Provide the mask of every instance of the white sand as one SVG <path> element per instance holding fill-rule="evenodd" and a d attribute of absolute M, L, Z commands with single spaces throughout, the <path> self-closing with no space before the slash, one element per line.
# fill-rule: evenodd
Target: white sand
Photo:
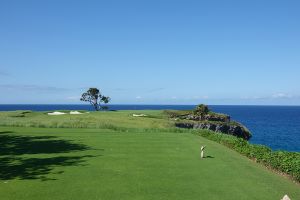
<path fill-rule="evenodd" d="M 74 115 L 79 114 L 84 114 L 77 111 L 70 111 L 71 116 L 73 113 Z"/>
<path fill-rule="evenodd" d="M 65 113 L 56 111 L 55 112 L 49 113 L 47 114 L 50 115 L 62 115 L 67 114 L 69 113 Z M 77 111 L 70 111 L 69 115 L 70 114 L 73 115 L 84 114 L 86 113 L 82 113 Z M 87 113 L 89 113 L 88 111 Z"/>
<path fill-rule="evenodd" d="M 148 115 L 143 114 L 134 114 L 131 116 L 136 117 L 144 117 Z"/>
<path fill-rule="evenodd" d="M 283 200 L 292 200 L 287 196 L 289 195 L 285 195 L 282 199 Z"/>
<path fill-rule="evenodd" d="M 63 115 L 67 113 L 60 112 L 54 111 L 56 112 L 48 113 L 48 115 Z"/>

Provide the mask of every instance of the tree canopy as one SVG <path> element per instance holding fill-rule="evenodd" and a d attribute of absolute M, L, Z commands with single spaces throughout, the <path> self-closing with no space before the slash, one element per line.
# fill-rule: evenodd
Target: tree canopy
<path fill-rule="evenodd" d="M 85 92 L 83 93 L 80 99 L 81 101 L 88 102 L 93 106 L 96 111 L 107 109 L 109 108 L 106 106 L 101 105 L 101 103 L 107 104 L 111 99 L 110 98 L 110 97 L 105 96 L 101 94 L 100 90 L 97 88 L 90 88 Z"/>

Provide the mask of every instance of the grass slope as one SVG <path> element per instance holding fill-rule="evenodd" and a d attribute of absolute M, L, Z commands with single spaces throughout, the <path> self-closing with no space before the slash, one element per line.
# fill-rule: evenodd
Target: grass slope
<path fill-rule="evenodd" d="M 67 199 L 78 200 L 87 199 L 91 200 L 102 199 L 140 200 L 145 199 L 190 199 L 221 199 L 225 200 L 240 199 L 255 199 L 272 200 L 282 198 L 286 193 L 293 199 L 300 199 L 300 187 L 289 180 L 270 171 L 229 149 L 216 143 L 195 135 L 187 133 L 157 132 L 142 132 L 134 131 L 122 132 L 110 129 L 74 129 L 7 127 L 0 127 L 0 188 L 1 200 L 21 199 L 26 200 L 54 199 L 59 200 Z M 207 145 L 207 155 L 211 157 L 200 160 L 200 145 Z M 135 124 L 140 124 L 139 120 L 146 120 L 137 117 Z M 152 118 L 147 123 L 152 124 Z"/>

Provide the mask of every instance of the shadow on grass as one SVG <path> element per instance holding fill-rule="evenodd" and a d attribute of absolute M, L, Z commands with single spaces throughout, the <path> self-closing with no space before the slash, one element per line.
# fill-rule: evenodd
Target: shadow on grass
<path fill-rule="evenodd" d="M 215 158 L 213 156 L 207 155 L 209 156 L 205 156 L 204 158 Z"/>
<path fill-rule="evenodd" d="M 96 157 L 87 155 L 85 156 L 62 156 L 47 158 L 32 158 L 6 157 L 0 158 L 0 180 L 5 180 L 18 179 L 22 180 L 29 179 L 39 179 L 44 181 L 47 180 L 56 180 L 47 177 L 46 175 L 50 174 L 55 168 L 61 166 L 77 166 L 81 165 L 85 162 L 84 158 Z M 61 170 L 60 173 L 64 173 Z"/>
<path fill-rule="evenodd" d="M 35 154 L 44 154 L 63 153 L 67 153 L 75 151 L 81 151 L 91 149 L 87 146 L 82 144 L 76 144 L 69 140 L 58 139 L 58 137 L 52 136 L 26 136 L 10 134 L 13 132 L 0 132 L 0 155 L 12 155 Z"/>
<path fill-rule="evenodd" d="M 77 144 L 71 141 L 60 139 L 54 136 L 32 136 L 16 135 L 11 132 L 0 132 L 0 180 L 22 179 L 21 180 L 27 179 L 54 180 L 56 179 L 50 179 L 45 176 L 53 172 L 56 167 L 77 166 L 83 166 L 87 158 L 96 157 L 94 156 L 87 155 L 77 156 L 65 156 L 67 155 L 51 157 L 53 156 L 53 154 L 77 152 L 82 151 L 90 150 L 91 148 L 83 144 Z M 63 174 L 63 171 L 58 172 Z M 47 154 L 45 155 L 38 155 L 40 154 Z"/>

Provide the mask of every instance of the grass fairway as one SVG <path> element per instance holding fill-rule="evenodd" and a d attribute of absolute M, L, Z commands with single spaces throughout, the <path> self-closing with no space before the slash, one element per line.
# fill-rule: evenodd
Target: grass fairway
<path fill-rule="evenodd" d="M 183 199 L 191 200 L 198 199 L 220 199 L 224 200 L 243 199 L 279 200 L 287 193 L 293 200 L 300 199 L 300 187 L 288 179 L 273 173 L 233 151 L 223 146 L 195 135 L 187 133 L 141 132 L 120 132 L 110 129 L 35 128 L 27 127 L 0 127 L 0 200 L 64 200 L 68 199 L 77 200 L 115 200 L 120 199 L 124 200 Z M 200 160 L 200 145 L 206 145 L 208 158 Z"/>

